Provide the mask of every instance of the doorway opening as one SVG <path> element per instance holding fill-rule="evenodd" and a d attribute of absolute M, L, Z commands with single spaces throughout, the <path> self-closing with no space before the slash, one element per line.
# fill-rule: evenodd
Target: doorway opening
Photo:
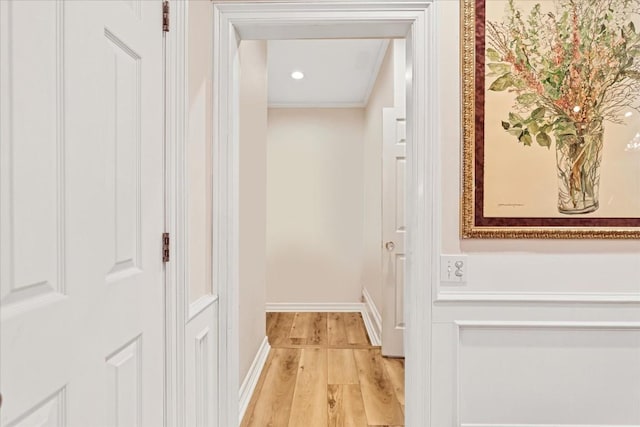
<path fill-rule="evenodd" d="M 406 329 L 405 333 L 406 371 L 406 425 L 428 426 L 430 394 L 431 291 L 436 271 L 435 252 L 437 237 L 435 225 L 437 176 L 435 144 L 431 144 L 437 134 L 434 106 L 430 100 L 435 92 L 433 74 L 433 35 L 426 31 L 434 25 L 435 13 L 430 3 L 373 3 L 345 2 L 338 4 L 309 4 L 305 2 L 289 2 L 285 4 L 228 2 L 214 4 L 214 148 L 217 155 L 214 164 L 215 175 L 214 194 L 214 230 L 217 237 L 214 249 L 217 282 L 219 286 L 220 308 L 220 425 L 235 425 L 238 421 L 238 380 L 239 318 L 238 314 L 239 242 L 239 210 L 240 186 L 238 181 L 239 163 L 239 74 L 238 45 L 241 40 L 276 40 L 366 38 L 405 38 L 407 61 L 407 125 L 406 129 L 407 153 L 406 207 L 407 227 L 407 264 L 405 268 L 405 307 Z"/>
<path fill-rule="evenodd" d="M 239 280 L 241 415 L 247 408 L 242 425 L 301 425 L 307 416 L 307 425 L 327 426 L 331 420 L 350 420 L 360 425 L 404 425 L 404 361 L 383 356 L 403 357 L 402 261 L 404 257 L 404 200 L 406 59 L 404 39 L 316 39 L 312 40 L 242 40 L 239 45 L 240 91 L 239 154 Z M 379 312 L 388 314 L 390 327 L 383 330 Z M 383 223 L 391 222 L 390 230 L 383 230 Z"/>

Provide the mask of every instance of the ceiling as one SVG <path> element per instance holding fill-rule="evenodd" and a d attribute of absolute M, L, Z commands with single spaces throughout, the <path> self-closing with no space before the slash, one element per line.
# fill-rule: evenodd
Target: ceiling
<path fill-rule="evenodd" d="M 365 107 L 374 84 L 388 44 L 388 40 L 370 39 L 351 39 L 347 40 L 268 40 L 268 99 L 270 107 Z M 290 75 L 294 71 L 304 72 L 303 80 L 293 80 Z"/>

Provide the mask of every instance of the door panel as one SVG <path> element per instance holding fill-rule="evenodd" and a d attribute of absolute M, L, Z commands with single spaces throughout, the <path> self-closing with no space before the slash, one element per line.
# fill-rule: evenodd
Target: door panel
<path fill-rule="evenodd" d="M 141 425 L 140 415 L 141 411 L 140 392 L 142 388 L 140 367 L 141 363 L 141 349 L 140 335 L 106 359 L 108 369 L 107 408 L 107 424 L 113 426 L 134 426 Z"/>
<path fill-rule="evenodd" d="M 402 329 L 405 327 L 404 320 L 404 280 L 405 262 L 406 258 L 404 254 L 396 255 L 396 259 L 394 267 L 395 272 L 394 301 L 394 319 L 393 324 L 395 328 Z"/>
<path fill-rule="evenodd" d="M 41 365 L 38 343 L 47 342 L 50 336 L 56 336 L 69 318 L 61 313 L 70 307 L 65 296 L 66 280 L 65 274 L 64 161 L 64 111 L 59 107 L 63 99 L 63 70 L 58 66 L 64 55 L 60 28 L 63 22 L 62 2 L 0 2 L 0 61 L 1 101 L 0 130 L 2 134 L 0 157 L 2 164 L 0 179 L 1 187 L 0 219 L 1 229 L 1 309 L 2 345 L 0 383 L 4 401 L 0 424 L 5 426 L 11 419 L 16 426 L 51 419 L 56 422 L 66 411 L 66 376 L 58 372 L 53 373 L 42 383 L 37 382 L 38 376 L 29 367 Z M 69 369 L 65 349 L 51 348 L 48 366 L 57 370 Z M 59 343 L 63 346 L 68 343 L 67 339 Z M 29 52 L 41 53 L 32 56 Z"/>
<path fill-rule="evenodd" d="M 404 356 L 403 337 L 405 325 L 404 318 L 404 294 L 405 244 L 406 226 L 405 203 L 406 151 L 406 122 L 404 116 L 404 108 L 383 108 L 383 238 L 384 242 L 383 255 L 383 286 L 384 296 L 382 320 L 382 353 L 386 356 Z"/>
<path fill-rule="evenodd" d="M 63 196 L 64 192 L 63 155 L 63 110 L 58 114 L 58 106 L 62 99 L 62 70 L 57 67 L 64 51 L 57 31 L 62 19 L 61 2 L 48 2 L 39 10 L 39 2 L 30 2 L 16 7 L 13 2 L 2 2 L 0 12 L 2 28 L 2 93 L 7 95 L 2 97 L 2 190 L 3 236 L 2 301 L 5 308 L 19 304 L 22 310 L 27 310 L 46 294 L 64 295 L 64 239 Z M 42 54 L 32 56 L 24 53 L 41 50 Z M 33 14 L 40 18 L 35 21 Z"/>
<path fill-rule="evenodd" d="M 163 424 L 163 273 L 160 236 L 163 230 L 163 113 L 161 1 L 0 1 L 0 88 L 3 93 L 0 118 L 1 206 L 0 211 L 1 313 L 0 391 L 4 394 L 0 425 L 16 426 L 37 425 L 93 426 L 123 425 L 156 426 Z"/>
<path fill-rule="evenodd" d="M 113 250 L 113 265 L 109 271 L 107 281 L 115 281 L 140 272 L 140 228 L 141 224 L 140 209 L 140 126 L 140 93 L 141 89 L 140 74 L 140 56 L 109 30 L 105 28 L 105 39 L 107 59 L 105 74 L 105 82 L 107 86 L 106 130 L 108 165 L 107 190 L 114 203 L 110 205 L 110 226 L 114 228 L 110 234 Z"/>

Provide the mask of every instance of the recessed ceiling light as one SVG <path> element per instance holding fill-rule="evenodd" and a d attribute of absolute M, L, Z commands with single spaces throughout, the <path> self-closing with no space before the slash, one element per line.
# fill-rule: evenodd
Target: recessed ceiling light
<path fill-rule="evenodd" d="M 291 78 L 295 79 L 296 80 L 300 80 L 304 78 L 304 74 L 300 71 L 295 71 L 291 73 Z"/>

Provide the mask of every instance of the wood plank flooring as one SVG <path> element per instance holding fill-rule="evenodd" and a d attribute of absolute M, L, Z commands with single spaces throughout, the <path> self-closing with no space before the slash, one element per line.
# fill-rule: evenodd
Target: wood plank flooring
<path fill-rule="evenodd" d="M 404 425 L 404 359 L 383 358 L 379 347 L 371 346 L 360 313 L 267 313 L 267 335 L 272 348 L 240 427 L 359 427 L 382 426 L 395 427 Z"/>

